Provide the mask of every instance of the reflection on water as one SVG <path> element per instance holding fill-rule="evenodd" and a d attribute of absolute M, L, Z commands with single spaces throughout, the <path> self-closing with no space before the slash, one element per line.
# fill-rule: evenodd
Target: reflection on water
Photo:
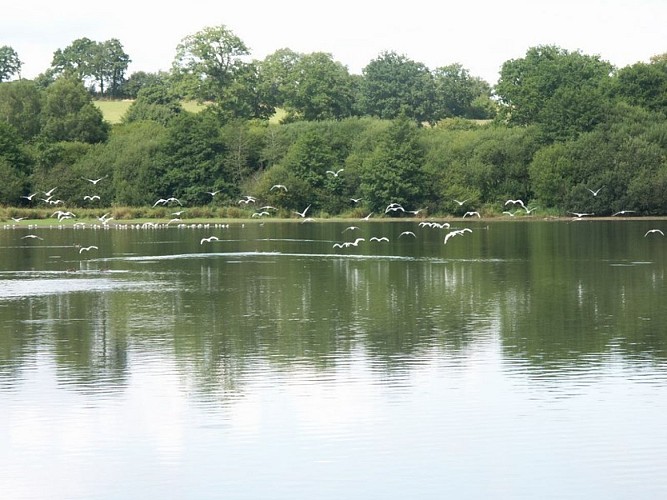
<path fill-rule="evenodd" d="M 642 238 L 647 223 L 470 223 L 473 232 L 443 244 L 444 232 L 410 223 L 366 223 L 353 236 L 366 238 L 358 247 L 335 249 L 332 244 L 348 239 L 342 223 L 267 223 L 223 228 L 173 228 L 161 230 L 40 230 L 41 240 L 25 244 L 19 229 L 0 232 L 0 409 L 0 486 L 14 498 L 217 497 L 222 490 L 228 498 L 453 497 L 653 497 L 667 494 L 667 437 L 662 422 L 667 403 L 665 243 Z M 98 245 L 95 255 L 77 251 L 77 245 Z M 404 230 L 415 231 L 417 238 L 398 238 Z M 370 241 L 370 236 L 386 236 L 390 243 Z M 214 234 L 221 241 L 199 242 Z"/>

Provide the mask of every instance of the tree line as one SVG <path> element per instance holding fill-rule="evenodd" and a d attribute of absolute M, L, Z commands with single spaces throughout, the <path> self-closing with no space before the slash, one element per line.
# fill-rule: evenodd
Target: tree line
<path fill-rule="evenodd" d="M 495 211 L 507 198 L 519 198 L 546 211 L 565 212 L 667 214 L 667 53 L 620 69 L 597 57 L 552 46 L 530 47 L 523 57 L 504 62 L 494 88 L 456 64 L 432 70 L 395 52 L 382 53 L 355 76 L 325 53 L 301 54 L 282 48 L 260 61 L 248 60 L 249 50 L 226 26 L 207 28 L 184 39 L 177 47 L 172 70 L 164 73 L 123 75 L 129 61 L 118 41 L 98 43 L 82 39 L 55 53 L 53 66 L 37 79 L 0 82 L 0 178 L 0 204 L 30 206 L 50 187 L 58 186 L 58 198 L 70 207 L 89 206 L 91 194 L 99 195 L 98 206 L 146 206 L 170 195 L 189 205 L 236 206 L 244 193 L 286 211 L 300 211 L 309 204 L 321 213 L 335 215 L 357 211 L 382 213 L 389 202 L 435 214 L 456 214 L 470 207 Z M 120 92 L 135 98 L 120 124 L 110 126 L 93 102 L 93 98 Z M 19 58 L 0 47 L 0 75 L 5 81 Z M 207 103 L 203 111 L 192 113 L 182 108 L 184 98 Z M 278 109 L 285 111 L 280 124 L 269 120 Z M 588 190 L 603 187 L 598 197 Z M 84 179 L 105 179 L 93 185 Z M 270 188 L 280 183 L 288 190 Z"/>

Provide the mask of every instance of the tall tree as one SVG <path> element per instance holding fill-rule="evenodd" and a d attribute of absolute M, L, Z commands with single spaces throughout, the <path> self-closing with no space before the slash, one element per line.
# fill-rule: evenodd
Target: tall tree
<path fill-rule="evenodd" d="M 48 141 L 76 141 L 94 143 L 106 140 L 109 130 L 109 124 L 104 121 L 101 111 L 92 103 L 91 97 L 81 82 L 75 79 L 60 77 L 45 90 L 45 97 L 42 112 L 42 134 Z"/>
<path fill-rule="evenodd" d="M 72 76 L 81 81 L 83 81 L 93 74 L 93 62 L 96 52 L 96 43 L 88 38 L 84 37 L 75 40 L 68 46 L 64 49 L 58 49 L 54 52 L 51 65 L 56 75 Z"/>
<path fill-rule="evenodd" d="M 245 43 L 225 25 L 206 28 L 192 35 L 185 37 L 177 47 L 175 58 L 172 65 L 172 72 L 175 84 L 183 95 L 202 100 L 213 100 L 221 114 L 229 116 L 252 118 L 257 110 L 262 108 L 256 105 L 255 85 L 247 87 L 242 92 L 238 82 L 247 82 L 254 72 L 243 59 L 251 53 Z"/>
<path fill-rule="evenodd" d="M 562 139 L 572 137 L 577 133 L 589 130 L 604 118 L 605 104 L 604 90 L 609 83 L 612 66 L 598 57 L 585 55 L 579 52 L 571 52 L 555 46 L 538 46 L 529 49 L 524 58 L 505 61 L 495 91 L 501 102 L 501 115 L 511 124 L 522 125 L 533 124 L 548 125 L 552 130 L 547 134 L 553 139 Z M 586 95 L 584 99 L 571 99 L 578 95 Z"/>
<path fill-rule="evenodd" d="M 421 63 L 416 62 L 394 52 L 385 52 L 368 64 L 362 71 L 363 75 L 360 90 L 360 107 L 363 113 L 385 119 L 394 119 L 402 115 L 410 118 L 419 123 L 427 122 L 431 123 L 435 121 L 432 108 L 434 93 L 434 85 L 432 76 L 428 68 Z"/>
<path fill-rule="evenodd" d="M 372 211 L 382 212 L 389 203 L 398 203 L 405 207 L 417 207 L 425 200 L 429 193 L 428 180 L 423 169 L 425 154 L 417 139 L 417 130 L 415 124 L 405 117 L 401 117 L 393 122 L 391 126 L 383 135 L 372 153 L 364 161 L 361 174 L 361 187 L 364 197 Z"/>
<path fill-rule="evenodd" d="M 345 66 L 333 60 L 331 54 L 318 52 L 301 56 L 291 69 L 288 75 L 289 81 L 284 85 L 285 107 L 292 117 L 311 120 L 341 119 L 352 115 L 354 101 L 353 80 Z"/>
<path fill-rule="evenodd" d="M 104 42 L 97 43 L 92 57 L 91 66 L 91 75 L 96 81 L 99 93 L 102 95 L 109 95 L 115 97 L 119 96 L 128 66 L 131 61 L 128 55 L 124 51 L 121 42 L 117 39 L 113 38 Z"/>
<path fill-rule="evenodd" d="M 433 71 L 434 85 L 434 115 L 436 119 L 451 117 L 480 118 L 488 118 L 489 111 L 482 106 L 483 101 L 490 103 L 491 91 L 490 85 L 480 78 L 472 76 L 469 71 L 460 64 L 456 63 L 450 65 L 437 68 Z M 491 108 L 490 104 L 486 108 Z"/>
<path fill-rule="evenodd" d="M 34 82 L 27 79 L 0 84 L 0 120 L 13 126 L 16 131 L 24 141 L 28 141 L 39 134 L 40 130 L 41 98 L 41 94 L 40 90 Z"/>
<path fill-rule="evenodd" d="M 18 74 L 20 77 L 20 72 L 22 64 L 16 51 L 10 46 L 5 45 L 0 47 L 0 83 L 9 80 L 13 75 Z"/>

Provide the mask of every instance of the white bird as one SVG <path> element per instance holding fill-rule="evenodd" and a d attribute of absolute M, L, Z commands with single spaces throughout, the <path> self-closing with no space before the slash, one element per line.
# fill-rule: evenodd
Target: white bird
<path fill-rule="evenodd" d="M 44 239 L 36 235 L 32 234 L 28 234 L 28 235 L 23 236 L 22 239 L 37 239 L 42 240 Z"/>
<path fill-rule="evenodd" d="M 511 204 L 515 205 L 517 204 L 521 206 L 521 207 L 525 209 L 525 206 L 523 201 L 519 199 L 513 200 L 512 199 L 508 199 L 505 203 L 504 205 L 506 206 L 511 203 Z"/>
<path fill-rule="evenodd" d="M 287 187 L 285 185 L 279 184 L 274 184 L 270 189 L 270 191 L 273 191 L 275 189 L 280 189 L 286 192 L 288 191 Z"/>
<path fill-rule="evenodd" d="M 178 199 L 174 197 L 171 197 L 166 199 L 166 203 L 175 202 L 182 206 L 182 203 Z"/>
<path fill-rule="evenodd" d="M 467 216 L 477 216 L 478 218 L 482 218 L 481 217 L 479 213 L 480 212 L 475 211 L 467 211 L 463 216 L 464 219 Z"/>
<path fill-rule="evenodd" d="M 399 238 L 402 236 L 411 236 L 416 238 L 416 236 L 414 232 L 410 231 L 405 231 L 399 234 Z"/>
<path fill-rule="evenodd" d="M 96 195 L 88 196 L 90 195 L 86 195 L 82 198 L 85 200 L 90 201 L 100 200 L 100 196 Z"/>
<path fill-rule="evenodd" d="M 613 214 L 611 215 L 613 216 L 624 215 L 630 213 L 634 213 L 634 211 L 630 210 L 622 210 L 617 212 Z"/>
<path fill-rule="evenodd" d="M 573 215 L 577 218 L 580 218 L 586 216 L 591 216 L 595 214 L 593 213 L 585 213 L 567 212 Z"/>
<path fill-rule="evenodd" d="M 344 232 L 352 230 L 357 230 L 360 228 L 356 226 L 348 226 L 341 232 Z"/>
<path fill-rule="evenodd" d="M 346 248 L 352 246 L 358 246 L 359 242 L 364 241 L 366 240 L 363 238 L 358 238 L 353 242 L 349 242 L 335 243 L 333 244 L 333 248 Z"/>
<path fill-rule="evenodd" d="M 204 242 L 220 241 L 218 237 L 214 236 L 210 236 L 208 237 L 202 238 L 200 241 L 200 245 L 203 245 Z"/>
<path fill-rule="evenodd" d="M 210 194 L 213 197 L 219 193 L 220 192 L 222 191 L 218 190 L 216 191 L 206 192 L 206 194 Z"/>
<path fill-rule="evenodd" d="M 649 234 L 653 233 L 657 233 L 663 236 L 664 236 L 664 232 L 659 229 L 651 229 L 647 231 L 644 236 L 645 237 Z"/>
<path fill-rule="evenodd" d="M 94 185 L 96 185 L 98 182 L 107 177 L 106 175 L 102 177 L 97 179 L 93 179 L 83 178 L 86 180 L 90 182 Z"/>
<path fill-rule="evenodd" d="M 515 213 L 507 211 L 504 211 L 501 213 L 506 214 L 510 216 L 513 217 L 515 216 Z"/>
<path fill-rule="evenodd" d="M 453 201 L 457 203 L 460 207 L 461 206 L 466 203 L 466 202 L 470 200 L 468 199 L 464 199 L 466 200 L 461 201 L 454 199 Z"/>
<path fill-rule="evenodd" d="M 356 204 L 357 203 L 358 203 L 363 200 L 361 199 L 363 198 L 350 198 L 350 202 L 351 201 Z"/>
<path fill-rule="evenodd" d="M 43 194 L 48 197 L 52 196 L 53 192 L 58 188 L 56 187 L 55 187 L 48 191 L 43 192 L 45 193 Z"/>
<path fill-rule="evenodd" d="M 21 198 L 24 198 L 30 201 L 32 201 L 33 197 L 38 193 L 36 191 L 35 193 L 28 195 L 22 195 Z"/>
<path fill-rule="evenodd" d="M 359 220 L 369 220 L 373 213 L 372 211 L 371 213 L 370 213 L 364 217 L 363 217 Z"/>
<path fill-rule="evenodd" d="M 311 204 L 310 204 L 302 211 L 304 212 L 300 212 L 294 211 L 294 213 L 298 215 L 303 218 L 304 218 L 307 212 L 311 206 Z"/>
<path fill-rule="evenodd" d="M 338 177 L 339 173 L 345 170 L 342 168 L 335 171 L 327 170 L 326 173 L 331 174 L 335 177 Z"/>
<path fill-rule="evenodd" d="M 270 215 L 270 213 L 266 211 L 259 211 L 261 212 L 256 212 L 252 214 L 252 217 L 261 217 Z"/>
<path fill-rule="evenodd" d="M 96 218 L 101 222 L 104 223 L 107 221 L 112 219 L 113 218 L 108 216 L 110 216 L 110 213 L 106 213 L 101 216 Z"/>
<path fill-rule="evenodd" d="M 12 217 L 12 220 L 17 223 L 26 218 L 24 217 Z"/>
<path fill-rule="evenodd" d="M 157 206 L 159 204 L 163 205 L 167 203 L 167 200 L 162 198 L 160 198 L 154 203 L 153 207 Z"/>
<path fill-rule="evenodd" d="M 58 210 L 52 214 L 51 217 L 57 216 L 57 217 L 59 221 L 63 219 L 63 218 L 67 218 L 76 217 L 76 215 L 70 211 L 64 211 Z"/>
<path fill-rule="evenodd" d="M 385 213 L 387 213 L 391 211 L 395 212 L 401 210 L 399 211 L 405 212 L 405 210 L 400 204 L 394 203 L 392 204 L 391 204 L 385 209 Z"/>
<path fill-rule="evenodd" d="M 84 252 L 85 251 L 89 251 L 93 249 L 97 250 L 98 248 L 97 246 L 93 245 L 86 247 L 81 247 L 79 250 L 79 252 L 80 254 Z"/>
<path fill-rule="evenodd" d="M 187 210 L 181 210 L 179 211 L 177 211 L 170 214 L 178 217 L 179 217 Z"/>
<path fill-rule="evenodd" d="M 374 236 L 370 238 L 370 241 L 385 242 L 389 242 L 389 239 L 386 237 L 376 237 Z"/>
<path fill-rule="evenodd" d="M 444 240 L 444 244 L 447 244 L 448 240 L 452 237 L 455 236 L 462 235 L 467 232 L 472 232 L 472 230 L 468 228 L 462 228 L 464 229 L 455 230 L 450 232 L 446 235 Z"/>
<path fill-rule="evenodd" d="M 600 191 L 600 190 L 605 186 L 601 187 L 596 190 L 592 190 L 588 188 L 585 188 L 590 192 L 591 192 L 594 197 L 596 197 Z"/>
<path fill-rule="evenodd" d="M 539 207 L 527 208 L 529 207 L 524 207 L 525 211 L 526 211 L 527 215 L 530 215 L 533 211 L 537 209 Z"/>

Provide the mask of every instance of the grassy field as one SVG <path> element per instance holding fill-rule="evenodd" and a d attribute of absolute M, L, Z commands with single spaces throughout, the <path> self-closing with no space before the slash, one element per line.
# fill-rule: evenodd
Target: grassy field
<path fill-rule="evenodd" d="M 123 116 L 133 101 L 131 100 L 93 100 L 94 104 L 102 111 L 105 120 L 113 124 L 121 123 L 120 122 Z M 196 112 L 202 109 L 206 105 L 197 103 L 196 101 L 185 101 L 181 104 L 186 111 Z"/>
<path fill-rule="evenodd" d="M 95 100 L 94 103 L 102 112 L 104 119 L 112 124 L 120 123 L 123 116 L 133 101 L 131 100 Z M 206 106 L 205 104 L 200 104 L 195 101 L 183 101 L 182 104 L 183 108 L 187 111 L 194 112 L 198 112 Z M 278 109 L 270 121 L 277 124 L 286 113 L 283 109 Z"/>

